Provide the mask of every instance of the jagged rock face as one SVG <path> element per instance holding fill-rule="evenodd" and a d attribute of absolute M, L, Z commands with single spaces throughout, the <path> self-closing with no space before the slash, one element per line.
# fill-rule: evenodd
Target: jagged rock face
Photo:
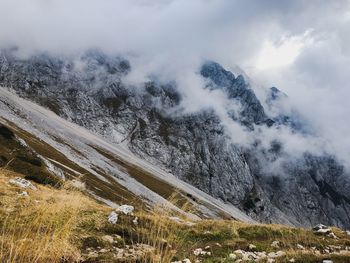
<path fill-rule="evenodd" d="M 114 143 L 126 143 L 133 152 L 147 160 L 169 170 L 175 175 L 214 196 L 239 207 L 251 216 L 262 221 L 295 224 L 308 226 L 318 223 L 330 224 L 350 228 L 350 208 L 349 177 L 341 166 L 330 156 L 316 157 L 305 154 L 298 159 L 289 160 L 284 162 L 280 171 L 268 173 L 263 167 L 280 155 L 281 144 L 276 141 L 267 152 L 258 148 L 242 148 L 231 143 L 215 112 L 208 110 L 193 114 L 168 114 L 181 103 L 181 95 L 176 88 L 176 84 L 160 85 L 151 82 L 145 83 L 143 88 L 125 86 L 121 80 L 131 69 L 130 63 L 120 58 L 112 58 L 98 52 L 88 52 L 77 60 L 58 58 L 42 55 L 23 60 L 18 59 L 8 52 L 3 52 L 0 56 L 0 85 L 10 87 L 22 96 L 49 108 L 59 115 L 103 136 Z M 294 125 L 295 130 L 301 129 L 292 120 L 295 116 L 279 116 L 273 120 L 266 113 L 262 105 L 242 76 L 235 77 L 231 72 L 224 70 L 218 63 L 208 62 L 202 66 L 201 74 L 207 81 L 209 89 L 222 89 L 229 99 L 239 103 L 242 109 L 239 116 L 231 116 L 251 130 L 260 125 Z M 280 96 L 279 90 L 271 89 L 270 103 Z"/>
<path fill-rule="evenodd" d="M 240 103 L 242 109 L 240 113 L 236 118 L 246 125 L 257 124 L 261 124 L 267 121 L 268 119 L 260 102 L 257 98 L 253 91 L 245 81 L 242 75 L 240 75 L 236 78 L 231 72 L 225 70 L 218 64 L 214 62 L 207 62 L 202 66 L 201 71 L 201 75 L 211 81 L 210 86 L 211 89 L 223 89 L 230 99 L 234 99 Z"/>

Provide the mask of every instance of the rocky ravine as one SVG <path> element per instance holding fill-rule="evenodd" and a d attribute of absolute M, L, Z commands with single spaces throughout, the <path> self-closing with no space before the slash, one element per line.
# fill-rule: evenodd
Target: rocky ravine
<path fill-rule="evenodd" d="M 23 60 L 15 57 L 11 52 L 3 52 L 0 56 L 0 85 L 12 88 L 21 96 L 34 101 L 50 109 L 59 115 L 103 136 L 113 143 L 127 143 L 129 148 L 137 155 L 168 170 L 185 181 L 214 196 L 239 207 L 252 217 L 265 222 L 274 222 L 308 226 L 320 223 L 342 227 L 350 227 L 350 209 L 349 176 L 341 165 L 330 155 L 318 157 L 306 153 L 302 156 L 283 162 L 283 172 L 267 173 L 263 168 L 270 162 L 283 154 L 283 145 L 277 141 L 267 150 L 259 147 L 259 141 L 252 147 L 240 147 L 231 143 L 217 115 L 209 110 L 193 114 L 168 114 L 182 103 L 181 93 L 177 91 L 176 84 L 161 85 L 154 82 L 145 83 L 143 88 L 126 86 L 121 79 L 133 69 L 127 60 L 109 57 L 99 52 L 92 51 L 86 53 L 77 60 L 40 55 Z M 267 114 L 262 104 L 241 75 L 237 77 L 222 68 L 219 64 L 209 62 L 203 65 L 200 73 L 208 82 L 208 89 L 221 89 L 233 103 L 240 103 L 241 109 L 239 114 L 229 113 L 232 118 L 243 125 L 249 130 L 265 127 L 275 128 L 279 126 L 288 126 L 296 132 L 302 132 L 302 124 L 293 116 L 279 116 L 273 118 Z M 269 104 L 278 99 L 280 92 L 274 88 L 270 91 Z"/>

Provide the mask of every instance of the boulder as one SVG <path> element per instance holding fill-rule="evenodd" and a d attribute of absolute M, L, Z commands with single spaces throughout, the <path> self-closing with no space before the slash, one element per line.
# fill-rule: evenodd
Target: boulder
<path fill-rule="evenodd" d="M 108 218 L 108 222 L 113 223 L 111 224 L 116 224 L 118 220 L 118 214 L 116 212 L 112 211 L 109 215 Z"/>
<path fill-rule="evenodd" d="M 328 229 L 328 227 L 322 224 L 318 224 L 312 228 L 312 230 L 317 231 L 321 229 Z"/>
<path fill-rule="evenodd" d="M 8 180 L 10 181 L 8 182 L 14 185 L 18 186 L 22 188 L 26 188 L 34 190 L 37 190 L 37 188 L 29 181 L 25 179 L 20 177 L 17 177 L 13 179 Z"/>
<path fill-rule="evenodd" d="M 125 214 L 125 215 L 129 215 L 133 213 L 134 209 L 134 207 L 129 205 L 123 205 L 119 206 L 116 210 L 117 212 L 121 212 Z"/>

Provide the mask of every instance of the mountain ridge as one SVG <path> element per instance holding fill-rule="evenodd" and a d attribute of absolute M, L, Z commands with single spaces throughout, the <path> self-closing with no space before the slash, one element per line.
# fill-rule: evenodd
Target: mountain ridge
<path fill-rule="evenodd" d="M 231 143 L 218 116 L 211 110 L 177 116 L 168 115 L 166 110 L 178 105 L 181 101 L 181 93 L 173 85 L 167 86 L 152 82 L 145 83 L 145 88 L 136 90 L 123 84 L 122 79 L 133 68 L 121 58 L 114 58 L 98 53 L 97 57 L 91 54 L 84 58 L 85 68 L 77 70 L 71 65 L 73 62 L 42 56 L 21 60 L 5 54 L 0 62 L 0 84 L 11 88 L 22 97 L 32 100 L 54 111 L 60 116 L 86 128 L 102 136 L 112 143 L 124 143 L 135 154 L 145 160 L 170 171 L 179 178 L 215 197 L 238 207 L 250 216 L 260 221 L 309 226 L 320 222 L 345 227 L 350 227 L 348 194 L 346 190 L 349 183 L 347 172 L 330 154 L 321 157 L 305 154 L 296 159 L 284 159 L 283 142 L 276 141 L 266 149 L 258 146 L 262 143 L 257 140 L 252 147 L 242 147 Z M 293 117 L 271 118 L 267 115 L 262 105 L 242 77 L 237 77 L 217 64 L 209 64 L 203 75 L 207 80 L 209 90 L 221 88 L 232 101 L 242 106 L 238 115 L 230 115 L 234 121 L 238 121 L 244 129 L 257 132 L 261 129 L 285 127 L 298 132 L 298 126 L 293 124 Z M 282 158 L 281 170 L 267 171 L 264 166 L 271 163 Z"/>

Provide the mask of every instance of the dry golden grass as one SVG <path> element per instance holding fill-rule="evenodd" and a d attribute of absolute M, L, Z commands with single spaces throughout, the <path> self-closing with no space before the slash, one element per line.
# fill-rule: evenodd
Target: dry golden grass
<path fill-rule="evenodd" d="M 71 262 L 78 261 L 80 257 L 77 247 L 72 244 L 72 240 L 73 234 L 80 220 L 79 216 L 83 210 L 90 206 L 98 206 L 93 201 L 79 192 L 63 189 L 58 190 L 45 186 L 37 185 L 38 190 L 25 190 L 29 193 L 29 197 L 18 195 L 24 190 L 8 183 L 9 178 L 18 176 L 18 174 L 4 170 L 0 170 L 0 205 L 0 262 L 57 262 L 64 260 Z"/>
<path fill-rule="evenodd" d="M 138 262 L 170 262 L 179 247 L 183 239 L 176 235 L 176 224 L 168 217 L 174 214 L 167 206 L 157 206 L 151 211 L 139 211 L 135 214 L 140 220 L 136 226 L 131 220 L 135 217 L 121 216 L 117 225 L 111 225 L 106 220 L 111 208 L 98 203 L 84 194 L 82 190 L 77 188 L 70 182 L 66 183 L 59 189 L 35 184 L 38 190 L 23 189 L 9 183 L 9 179 L 22 176 L 16 173 L 0 168 L 0 262 L 17 262 L 21 263 L 40 262 L 81 262 L 84 246 L 83 241 L 85 237 L 92 237 L 98 240 L 104 235 L 118 231 L 124 238 L 123 244 L 135 245 L 140 244 L 146 244 L 154 249 L 137 257 Z M 29 197 L 19 195 L 24 190 L 28 192 Z M 105 262 L 110 262 L 108 258 Z"/>
<path fill-rule="evenodd" d="M 8 183 L 10 179 L 21 175 L 0 168 L 0 262 L 8 263 L 57 262 L 123 262 L 166 263 L 187 258 L 194 262 L 198 259 L 193 253 L 193 249 L 209 247 L 212 256 L 201 257 L 202 263 L 219 262 L 233 262 L 228 259 L 228 255 L 237 249 L 246 249 L 249 244 L 255 244 L 258 251 L 277 251 L 271 245 L 272 241 L 277 240 L 281 242 L 281 249 L 287 253 L 286 258 L 279 259 L 275 262 L 285 262 L 293 257 L 298 262 L 320 262 L 325 256 L 314 256 L 311 247 L 317 247 L 320 251 L 329 245 L 350 246 L 350 239 L 341 229 L 332 229 L 339 239 L 326 238 L 316 235 L 310 230 L 277 225 L 251 225 L 235 221 L 225 220 L 201 220 L 192 225 L 185 224 L 190 221 L 184 214 L 177 214 L 166 206 L 160 205 L 148 210 L 137 209 L 134 216 L 120 214 L 117 224 L 112 224 L 107 221 L 107 216 L 113 209 L 98 202 L 84 194 L 83 184 L 75 183 L 64 183 L 60 189 L 35 184 L 38 190 L 27 190 L 29 197 L 18 195 L 24 190 Z M 118 249 L 136 248 L 138 244 L 145 245 L 152 249 L 142 251 L 133 257 L 117 258 L 116 253 Z M 334 262 L 349 262 L 350 255 L 331 255 Z M 175 194 L 170 201 L 181 206 L 183 200 L 178 200 Z M 119 242 L 108 242 L 103 238 L 107 235 L 113 238 Z M 183 221 L 179 223 L 169 218 L 173 216 L 180 217 Z M 305 250 L 301 251 L 296 248 L 297 243 L 305 246 Z M 132 221 L 138 216 L 138 224 Z M 188 211 L 186 205 L 181 208 Z M 96 255 L 91 255 L 92 250 Z"/>

